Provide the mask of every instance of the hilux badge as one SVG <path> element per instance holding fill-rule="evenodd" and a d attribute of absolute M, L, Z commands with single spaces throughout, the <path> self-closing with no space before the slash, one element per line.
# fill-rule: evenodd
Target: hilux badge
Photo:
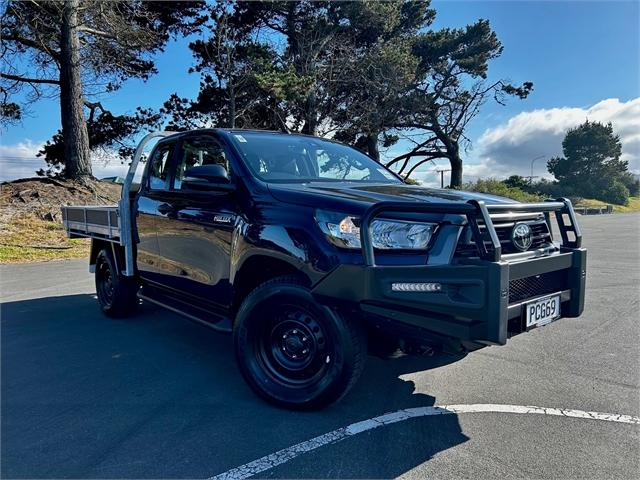
<path fill-rule="evenodd" d="M 514 227 L 511 234 L 511 241 L 515 248 L 521 251 L 525 251 L 529 249 L 533 242 L 533 233 L 531 229 L 528 224 L 522 223 L 517 223 Z"/>

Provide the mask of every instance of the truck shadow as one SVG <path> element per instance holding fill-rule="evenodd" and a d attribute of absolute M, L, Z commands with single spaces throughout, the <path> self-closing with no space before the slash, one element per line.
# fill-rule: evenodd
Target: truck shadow
<path fill-rule="evenodd" d="M 414 382 L 398 378 L 404 374 L 435 368 L 454 361 L 455 357 L 409 358 L 386 361 L 371 358 L 359 383 L 340 403 L 318 412 L 292 412 L 272 407 L 257 398 L 245 384 L 236 368 L 230 338 L 182 320 L 176 315 L 150 305 L 142 305 L 137 316 L 126 320 L 107 319 L 99 312 L 94 296 L 86 294 L 2 303 L 0 310 L 1 321 L 2 469 L 2 477 L 208 477 L 349 424 L 405 408 L 435 405 L 435 397 L 415 393 Z M 357 478 L 393 478 L 429 460 L 437 453 L 467 441 L 455 414 L 411 419 L 360 434 L 342 444 L 330 445 L 260 475 L 272 477 Z"/>

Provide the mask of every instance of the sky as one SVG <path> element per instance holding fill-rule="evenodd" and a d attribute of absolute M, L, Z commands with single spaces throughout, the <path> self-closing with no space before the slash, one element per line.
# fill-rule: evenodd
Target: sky
<path fill-rule="evenodd" d="M 545 165 L 548 158 L 561 154 L 561 143 L 566 131 L 588 119 L 612 123 L 623 144 L 623 158 L 629 161 L 631 171 L 640 173 L 640 2 L 604 1 L 445 1 L 431 3 L 438 14 L 433 28 L 462 27 L 481 18 L 487 18 L 504 46 L 503 55 L 490 63 L 488 80 L 506 79 L 516 83 L 533 81 L 534 92 L 526 100 L 510 99 L 505 107 L 489 101 L 468 127 L 466 134 L 473 142 L 464 154 L 466 182 L 480 177 L 504 178 L 513 174 L 530 175 L 532 159 L 534 176 L 549 176 Z M 187 46 L 188 41 L 183 39 L 169 44 L 164 52 L 157 57 L 158 74 L 147 81 L 129 80 L 121 90 L 100 99 L 114 113 L 132 112 L 137 106 L 159 107 L 171 93 L 176 92 L 181 96 L 193 97 L 198 93 L 199 75 L 186 73 L 193 62 Z M 58 99 L 49 99 L 32 105 L 30 115 L 19 125 L 0 131 L 0 181 L 31 175 L 43 162 L 34 158 L 41 145 L 55 133 L 60 125 Z M 93 172 L 99 177 L 124 173 L 127 166 L 95 159 Z M 414 176 L 428 185 L 437 184 L 439 177 L 433 164 L 425 164 Z M 401 144 L 387 154 L 399 152 Z M 447 162 L 439 161 L 439 168 L 445 168 Z"/>

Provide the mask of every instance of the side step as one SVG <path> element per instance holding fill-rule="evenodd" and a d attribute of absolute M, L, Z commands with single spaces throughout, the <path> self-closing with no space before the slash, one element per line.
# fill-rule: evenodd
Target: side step
<path fill-rule="evenodd" d="M 187 302 L 178 297 L 178 295 L 164 289 L 145 284 L 138 293 L 138 297 L 145 301 L 155 304 L 174 312 L 194 322 L 215 330 L 221 332 L 228 333 L 232 333 L 232 320 L 228 317 L 217 312 L 210 308 L 192 303 Z"/>

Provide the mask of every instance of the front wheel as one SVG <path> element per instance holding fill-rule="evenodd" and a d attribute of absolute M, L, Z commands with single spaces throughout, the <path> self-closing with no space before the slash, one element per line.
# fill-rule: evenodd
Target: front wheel
<path fill-rule="evenodd" d="M 357 323 L 340 315 L 336 311 L 316 303 L 311 294 L 295 277 L 281 277 L 265 283 L 255 289 L 245 300 L 238 311 L 234 328 L 234 343 L 238 364 L 245 380 L 261 397 L 274 404 L 291 409 L 314 409 L 321 408 L 342 398 L 355 383 L 363 369 L 366 355 L 366 337 Z"/>
<path fill-rule="evenodd" d="M 98 302 L 102 310 L 107 316 L 114 317 L 125 317 L 131 315 L 135 310 L 138 304 L 137 294 L 138 284 L 134 277 L 127 277 L 118 272 L 115 259 L 110 248 L 101 249 L 96 258 L 95 273 L 95 279 L 96 291 Z"/>

